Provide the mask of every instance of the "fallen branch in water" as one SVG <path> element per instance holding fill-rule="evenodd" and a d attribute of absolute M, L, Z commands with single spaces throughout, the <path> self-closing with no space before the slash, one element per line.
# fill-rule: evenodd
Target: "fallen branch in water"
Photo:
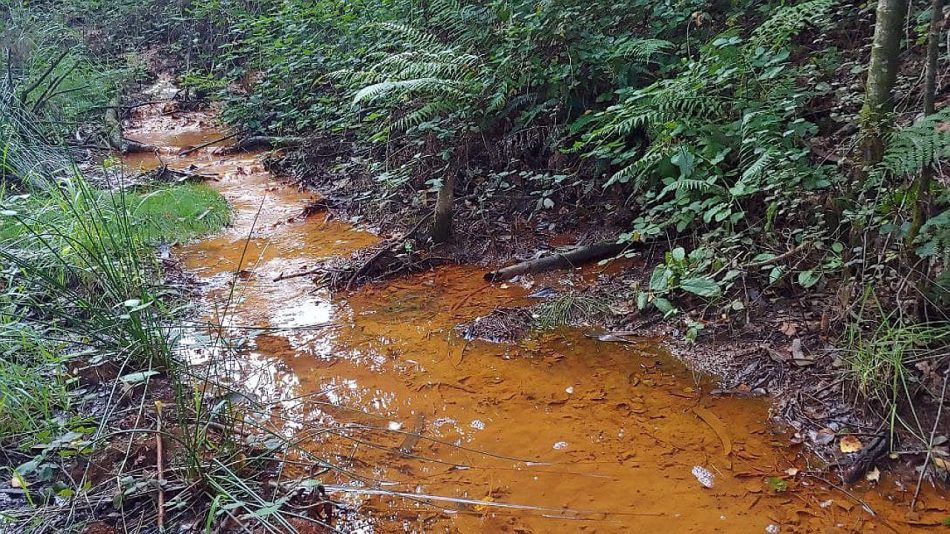
<path fill-rule="evenodd" d="M 226 141 L 244 134 L 249 131 L 245 129 L 230 135 L 204 143 L 198 145 L 182 151 L 177 154 L 178 157 L 186 156 L 196 151 L 210 146 L 220 142 Z"/>
<path fill-rule="evenodd" d="M 431 212 L 421 218 L 411 230 L 406 234 L 397 238 L 393 238 L 384 243 L 375 254 L 358 269 L 357 269 L 349 279 L 345 287 L 348 292 L 356 280 L 368 271 L 373 264 L 388 251 L 389 251 L 395 246 L 402 243 L 411 238 L 432 215 Z"/>
<path fill-rule="evenodd" d="M 589 262 L 615 256 L 623 251 L 627 245 L 618 243 L 614 241 L 603 241 L 592 245 L 579 247 L 567 252 L 556 252 L 550 255 L 520 263 L 494 271 L 485 274 L 484 279 L 491 282 L 508 280 L 522 274 L 531 273 L 563 268 L 571 268 Z"/>
<path fill-rule="evenodd" d="M 327 269 L 323 267 L 320 267 L 296 273 L 287 274 L 281 273 L 273 279 L 274 282 L 320 274 L 325 274 L 327 271 Z"/>
<path fill-rule="evenodd" d="M 191 181 L 197 181 L 214 180 L 218 178 L 216 175 L 203 174 L 180 170 L 173 169 L 164 164 L 155 174 L 155 180 L 166 180 L 171 182 L 180 183 Z"/>
<path fill-rule="evenodd" d="M 251 136 L 243 139 L 233 145 L 222 150 L 222 154 L 230 154 L 264 148 L 270 149 L 295 147 L 303 144 L 305 138 L 299 137 L 255 136 Z"/>

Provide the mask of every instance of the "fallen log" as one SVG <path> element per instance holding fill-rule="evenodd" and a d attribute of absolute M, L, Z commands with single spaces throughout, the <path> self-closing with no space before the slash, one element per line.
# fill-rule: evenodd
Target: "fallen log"
<path fill-rule="evenodd" d="M 239 142 L 222 150 L 221 153 L 226 154 L 256 150 L 257 149 L 270 149 L 295 147 L 303 144 L 304 140 L 302 137 L 295 137 L 291 136 L 287 137 L 269 136 L 251 136 L 240 140 Z"/>
<path fill-rule="evenodd" d="M 508 280 L 522 274 L 540 272 L 549 270 L 574 267 L 589 262 L 615 256 L 625 249 L 626 245 L 611 241 L 603 241 L 592 245 L 579 247 L 566 252 L 556 252 L 550 255 L 520 263 L 484 274 L 484 279 L 491 282 Z"/>

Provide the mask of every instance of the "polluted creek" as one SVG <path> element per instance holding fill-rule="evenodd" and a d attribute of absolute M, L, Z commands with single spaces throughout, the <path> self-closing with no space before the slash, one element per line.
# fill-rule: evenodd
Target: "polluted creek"
<path fill-rule="evenodd" d="M 375 234 L 322 213 L 307 215 L 304 208 L 318 197 L 281 182 L 267 172 L 255 152 L 224 154 L 213 145 L 179 156 L 186 149 L 222 137 L 209 113 L 168 113 L 146 108 L 127 130 L 130 138 L 159 147 L 159 155 L 129 155 L 124 164 L 138 169 L 164 165 L 199 173 L 230 202 L 231 224 L 218 234 L 173 248 L 173 254 L 199 283 L 201 327 L 182 335 L 179 348 L 196 369 L 207 369 L 255 404 L 269 407 L 265 426 L 334 466 L 318 475 L 335 505 L 333 529 L 344 532 L 721 532 L 753 533 L 851 531 L 912 532 L 896 505 L 911 498 L 894 483 L 840 490 L 807 475 L 807 461 L 789 447 L 789 437 L 770 423 L 767 399 L 710 396 L 716 384 L 676 363 L 653 338 L 602 342 L 594 331 L 566 328 L 537 332 L 516 343 L 466 338 L 458 326 L 486 315 L 499 306 L 527 306 L 536 301 L 532 290 L 597 276 L 599 267 L 495 284 L 483 281 L 484 266 L 453 266 L 336 293 L 320 287 L 311 276 L 295 276 L 322 262 L 382 242 Z M 330 531 L 303 521 L 295 527 L 304 532 Z M 940 507 L 944 498 L 924 492 L 924 499 Z"/>

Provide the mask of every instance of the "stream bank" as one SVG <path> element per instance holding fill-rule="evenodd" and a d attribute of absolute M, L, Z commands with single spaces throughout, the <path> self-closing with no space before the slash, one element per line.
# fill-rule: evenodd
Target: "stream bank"
<path fill-rule="evenodd" d="M 263 168 L 258 152 L 223 156 L 212 146 L 178 158 L 183 149 L 216 139 L 212 115 L 199 112 L 143 113 L 127 132 L 135 140 L 160 147 L 163 163 L 207 175 L 233 207 L 232 226 L 216 236 L 174 248 L 173 253 L 198 281 L 206 329 L 196 329 L 182 346 L 182 355 L 198 368 L 215 364 L 214 374 L 258 403 L 271 407 L 267 426 L 324 459 L 329 469 L 319 479 L 343 508 L 335 528 L 353 532 L 415 531 L 612 532 L 667 529 L 682 532 L 910 531 L 920 526 L 938 526 L 950 510 L 944 494 L 925 488 L 915 514 L 907 514 L 915 482 L 884 474 L 877 483 L 863 482 L 846 492 L 823 480 L 826 475 L 794 438 L 770 421 L 767 399 L 709 395 L 720 386 L 707 376 L 690 372 L 650 336 L 600 341 L 596 330 L 569 328 L 534 333 L 512 343 L 467 339 L 457 326 L 488 315 L 499 306 L 517 308 L 535 304 L 538 289 L 576 290 L 617 277 L 608 264 L 502 284 L 487 283 L 482 266 L 450 266 L 344 292 L 323 289 L 309 277 L 284 277 L 380 242 L 380 237 L 325 214 L 304 215 L 304 208 L 319 197 L 279 182 Z M 125 162 L 139 169 L 159 164 L 157 157 L 137 155 Z M 224 330 L 226 345 L 203 343 Z"/>

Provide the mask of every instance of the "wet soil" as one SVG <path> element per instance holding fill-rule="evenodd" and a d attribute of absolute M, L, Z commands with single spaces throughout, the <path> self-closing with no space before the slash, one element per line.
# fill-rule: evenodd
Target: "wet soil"
<path fill-rule="evenodd" d="M 217 177 L 212 183 L 233 205 L 232 224 L 220 234 L 173 249 L 185 268 L 200 280 L 203 317 L 216 329 L 225 326 L 232 349 L 221 377 L 262 403 L 275 403 L 270 422 L 275 430 L 295 438 L 335 467 L 321 478 L 333 498 L 351 509 L 336 526 L 343 532 L 650 532 L 666 529 L 673 532 L 908 532 L 939 525 L 950 513 L 947 496 L 926 486 L 914 514 L 908 510 L 916 482 L 885 473 L 877 483 L 864 482 L 846 490 L 826 482 L 789 435 L 769 421 L 769 400 L 710 395 L 719 386 L 712 378 L 689 371 L 650 337 L 601 342 L 592 330 L 564 329 L 537 333 L 515 342 L 502 343 L 465 339 L 457 327 L 504 307 L 532 305 L 528 284 L 488 284 L 479 266 L 450 266 L 346 293 L 323 290 L 309 277 L 281 278 L 381 241 L 376 235 L 319 214 L 303 217 L 302 209 L 318 196 L 280 183 L 264 170 L 257 154 L 217 155 L 212 147 L 178 158 L 179 149 L 216 138 L 210 114 L 166 113 L 140 117 L 126 135 L 134 140 L 161 146 L 163 163 Z M 196 366 L 219 365 L 223 357 L 200 328 L 183 340 L 181 351 Z M 535 285 L 581 287 L 611 273 L 597 267 L 536 277 Z M 158 158 L 137 156 L 126 163 L 140 169 L 158 165 Z"/>

